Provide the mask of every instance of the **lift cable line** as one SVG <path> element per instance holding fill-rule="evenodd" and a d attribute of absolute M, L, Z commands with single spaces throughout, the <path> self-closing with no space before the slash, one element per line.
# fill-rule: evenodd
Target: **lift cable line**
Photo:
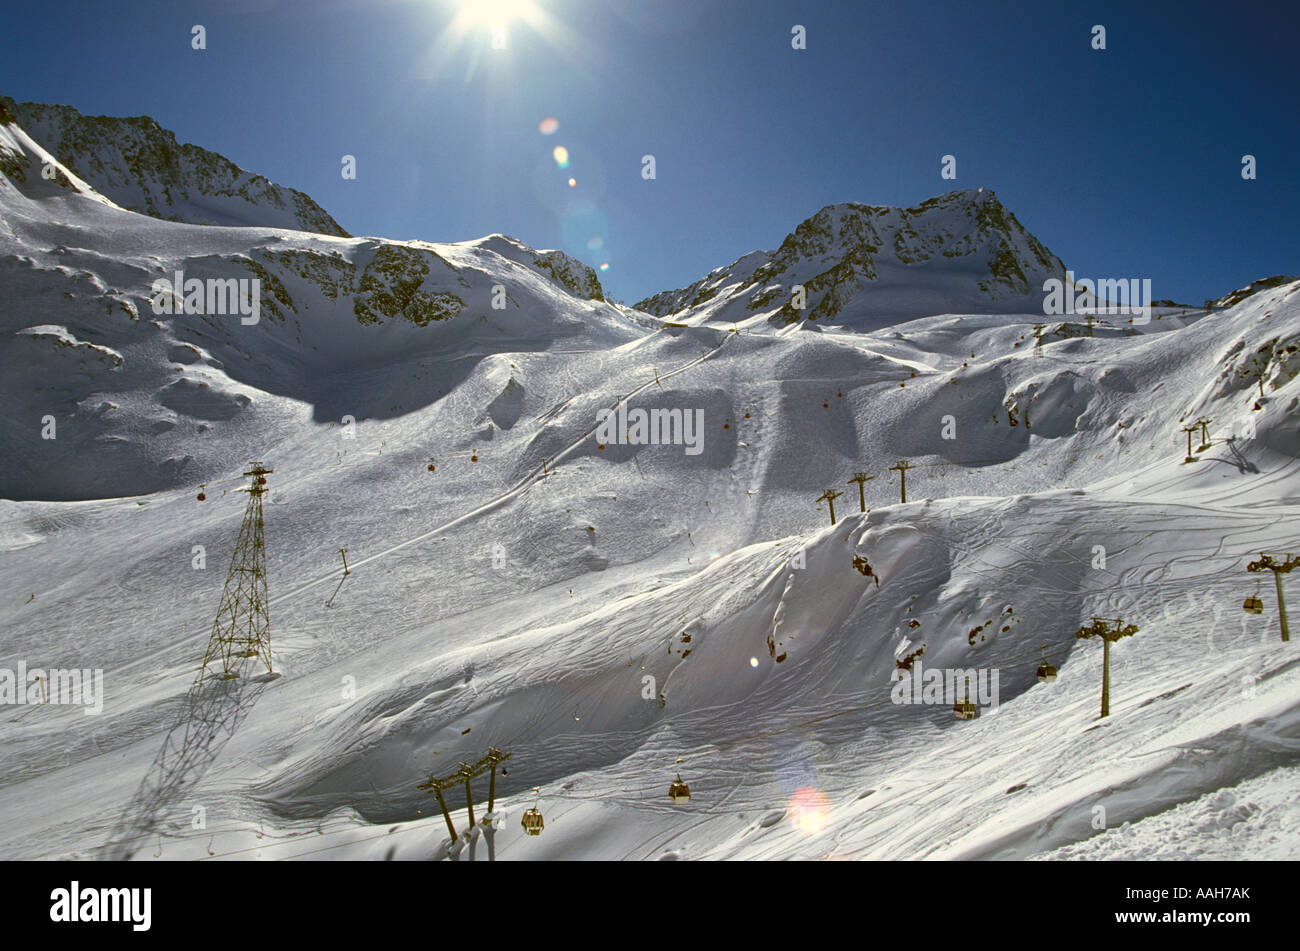
<path fill-rule="evenodd" d="M 222 670 L 220 677 L 228 679 L 238 677 L 245 658 L 259 658 L 265 663 L 268 673 L 273 673 L 270 640 L 269 601 L 267 587 L 262 498 L 266 491 L 266 476 L 274 472 L 255 461 L 244 475 L 250 477 L 249 498 L 203 663 L 202 669 L 220 658 Z"/>
<path fill-rule="evenodd" d="M 366 557 L 356 565 L 360 566 L 386 557 L 398 551 L 443 533 L 467 521 L 486 514 L 521 493 L 531 488 L 541 474 L 541 466 L 536 466 L 513 485 L 497 496 L 464 514 Z M 317 577 L 287 591 L 282 591 L 270 599 L 269 604 L 287 600 L 337 577 L 331 573 Z M 704 355 L 690 360 L 675 369 L 661 375 L 665 379 L 685 372 L 717 353 L 734 337 L 726 333 L 718 345 Z M 556 463 L 575 450 L 597 430 L 593 427 L 582 434 L 549 460 L 553 472 Z M 160 651 L 177 648 L 185 644 L 196 635 L 183 635 L 156 650 L 149 660 L 156 664 Z M 635 395 L 655 383 L 651 380 L 633 390 L 628 396 Z M 307 478 L 303 476 L 290 482 L 290 486 Z M 123 669 L 143 660 L 123 664 Z"/>
<path fill-rule="evenodd" d="M 390 547 L 366 558 L 363 563 L 380 559 L 396 551 L 444 532 L 458 524 L 485 513 L 514 495 L 530 487 L 531 476 L 526 476 L 521 481 L 498 497 L 464 515 Z M 908 468 L 942 468 L 975 465 L 990 465 L 1016 462 L 1018 457 L 991 459 L 972 459 L 938 463 L 909 464 Z M 270 601 L 277 602 L 291 598 L 311 588 L 333 579 L 334 575 L 330 574 L 304 583 L 298 587 L 274 596 Z M 190 639 L 191 635 L 181 637 L 159 649 L 166 650 L 180 647 Z M 667 374 L 671 376 L 686 371 L 704 358 L 696 358 Z M 728 334 L 722 340 L 714 352 L 722 347 L 731 338 Z M 302 481 L 304 476 L 290 482 L 289 487 Z M 588 433 L 576 441 L 574 445 L 580 444 Z M 639 392 L 644 386 L 632 392 Z"/>
<path fill-rule="evenodd" d="M 714 741 L 710 745 L 717 749 L 727 749 L 797 730 L 854 713 L 893 705 L 893 700 L 883 699 L 847 708 L 841 708 L 823 715 L 746 735 L 735 739 Z M 291 846 L 298 841 L 297 835 L 276 841 L 214 854 L 216 858 L 259 851 L 280 846 Z M 298 856 L 339 848 L 390 835 L 386 829 L 373 835 L 294 854 Z M 1038 659 L 1036 652 L 1026 651 L 998 659 L 998 665 L 1005 666 L 1024 660 Z M 589 797 L 551 793 L 551 798 L 574 802 L 609 801 L 609 797 Z M 252 833 L 251 826 L 231 826 L 215 830 L 221 834 Z M 321 833 L 327 837 L 349 834 L 355 830 L 351 827 Z M 202 835 L 186 836 L 167 835 L 167 841 L 186 841 L 192 839 L 201 839 Z M 156 832 L 122 841 L 151 841 L 156 838 Z M 416 831 L 424 827 L 417 823 L 401 831 Z M 650 803 L 636 800 L 640 804 L 650 807 Z M 533 787 L 535 794 L 540 787 Z"/>
<path fill-rule="evenodd" d="M 1165 589 L 1171 587 L 1181 590 L 1185 588 L 1194 588 L 1199 591 L 1204 583 L 1196 577 L 1184 579 L 1161 580 L 1159 583 L 1139 582 L 1125 586 L 1141 590 L 1152 588 Z M 857 706 L 795 724 L 791 728 L 813 725 L 822 721 L 873 707 L 877 704 L 869 704 L 865 706 Z M 533 730 L 525 730 L 510 740 L 512 745 L 528 742 L 537 728 Z M 948 540 L 955 550 L 970 558 L 978 558 L 978 552 Z M 1083 592 L 1092 595 L 1101 595 L 1108 589 L 1097 589 Z M 1002 664 L 1018 662 L 1021 657 L 1003 658 Z M 583 684 L 590 683 L 602 675 L 595 672 Z M 1018 551 L 1020 555 L 1027 559 L 1035 557 L 1028 552 Z M 1022 658 L 1027 662 L 1034 655 L 1030 654 Z M 931 535 L 921 526 L 920 531 L 925 535 Z M 734 741 L 728 741 L 725 745 L 735 745 Z M 771 735 L 773 731 L 767 731 L 762 735 Z"/>
<path fill-rule="evenodd" d="M 849 707 L 840 707 L 827 713 L 732 739 L 712 741 L 709 745 L 717 749 L 729 749 L 793 731 L 802 730 L 833 719 L 891 705 L 893 700 L 883 699 Z M 269 847 L 292 846 L 298 840 L 295 835 L 287 839 L 219 853 L 215 857 L 228 856 L 258 851 Z M 995 663 L 1004 667 L 1039 659 L 1033 651 L 998 657 Z M 384 836 L 387 832 L 382 833 L 296 854 L 301 855 L 317 853 Z M 216 830 L 223 834 L 238 834 L 250 832 L 248 827 L 232 826 Z M 151 833 L 120 840 L 118 842 L 152 841 L 156 834 Z M 574 801 L 588 801 L 587 797 L 553 794 L 552 798 Z M 350 828 L 321 833 L 329 837 L 348 834 L 354 831 Z M 168 841 L 184 841 L 201 836 L 181 836 L 167 835 Z M 688 716 L 677 721 L 688 726 L 693 717 Z M 422 827 L 417 824 L 404 831 L 411 831 Z M 1188 579 L 1187 584 L 1195 583 L 1195 579 Z M 398 791 L 400 784 L 391 788 Z"/>
<path fill-rule="evenodd" d="M 1163 579 L 1158 582 L 1147 582 L 1127 583 L 1125 587 L 1132 587 L 1138 590 L 1145 590 L 1149 588 L 1158 588 L 1162 590 L 1172 587 L 1181 590 L 1185 588 L 1201 591 L 1203 584 L 1197 577 L 1182 579 Z M 865 706 L 855 706 L 842 711 L 800 722 L 787 729 L 816 724 L 825 720 L 871 708 L 877 704 L 869 704 Z M 509 741 L 512 745 L 529 742 L 538 727 L 532 730 L 524 730 Z M 978 552 L 955 543 L 949 538 L 948 542 L 957 551 L 970 558 L 978 558 Z M 1022 657 L 1002 658 L 1002 664 L 1017 663 Z M 1096 589 L 1083 592 L 1090 595 L 1103 595 L 1107 589 Z M 603 674 L 595 673 L 581 683 L 588 684 L 599 678 Z M 1033 558 L 1033 554 L 1017 550 L 1020 555 L 1027 559 Z M 785 732 L 785 729 L 774 731 L 765 731 L 764 735 Z M 923 535 L 931 535 L 922 526 L 920 529 Z M 735 741 L 728 741 L 720 745 L 735 745 Z M 1033 655 L 1032 653 L 1023 658 L 1027 663 Z"/>

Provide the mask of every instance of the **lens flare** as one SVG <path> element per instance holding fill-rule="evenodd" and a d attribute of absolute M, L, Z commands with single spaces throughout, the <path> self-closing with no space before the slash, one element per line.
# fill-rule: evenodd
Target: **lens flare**
<path fill-rule="evenodd" d="M 540 121 L 538 128 L 540 133 L 544 135 L 549 135 L 553 134 L 558 130 L 559 126 L 558 120 L 552 117 L 547 117 Z"/>
<path fill-rule="evenodd" d="M 572 188 L 577 186 L 576 179 L 572 177 L 568 179 L 568 186 Z"/>
<path fill-rule="evenodd" d="M 826 796 L 819 790 L 814 787 L 803 787 L 795 792 L 788 805 L 787 813 L 795 829 L 807 835 L 816 835 L 823 831 L 829 823 L 830 804 Z"/>
<path fill-rule="evenodd" d="M 603 238 L 599 236 L 594 236 L 585 243 L 589 250 L 598 250 L 603 246 L 604 242 Z"/>
<path fill-rule="evenodd" d="M 552 155 L 559 168 L 567 168 L 569 165 L 569 151 L 563 146 L 556 146 L 553 150 Z"/>
<path fill-rule="evenodd" d="M 751 657 L 749 663 L 752 668 L 757 668 L 759 663 L 757 657 Z"/>
<path fill-rule="evenodd" d="M 608 262 L 604 262 L 599 266 L 599 270 L 603 271 L 607 271 L 610 266 Z"/>

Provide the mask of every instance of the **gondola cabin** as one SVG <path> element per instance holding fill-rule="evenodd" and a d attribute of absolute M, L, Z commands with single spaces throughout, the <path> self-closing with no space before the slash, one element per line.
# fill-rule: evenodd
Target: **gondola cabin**
<path fill-rule="evenodd" d="M 527 835 L 536 836 L 542 833 L 544 826 L 544 822 L 542 814 L 535 806 L 526 810 L 523 815 L 521 820 L 521 824 Z"/>
<path fill-rule="evenodd" d="M 1037 669 L 1037 678 L 1039 682 L 1049 683 L 1054 682 L 1057 678 L 1057 673 L 1056 669 L 1053 665 L 1046 663 L 1041 663 Z"/>
<path fill-rule="evenodd" d="M 1262 600 L 1257 597 L 1252 596 L 1244 600 L 1243 607 L 1246 612 L 1254 614 L 1261 614 L 1263 610 Z"/>
<path fill-rule="evenodd" d="M 678 773 L 677 779 L 670 785 L 669 795 L 672 802 L 676 803 L 689 802 L 690 798 L 690 792 L 688 784 L 682 781 Z"/>
<path fill-rule="evenodd" d="M 975 718 L 977 711 L 975 703 L 968 699 L 966 699 L 955 703 L 953 709 L 955 716 L 959 719 L 967 720 Z"/>

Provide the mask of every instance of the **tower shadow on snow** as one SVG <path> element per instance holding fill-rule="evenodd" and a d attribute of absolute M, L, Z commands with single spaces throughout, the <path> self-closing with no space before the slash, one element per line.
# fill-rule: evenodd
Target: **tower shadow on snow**
<path fill-rule="evenodd" d="M 180 713 L 139 787 L 109 836 L 103 857 L 112 860 L 130 859 L 152 833 L 163 834 L 167 812 L 192 790 L 219 754 L 270 682 L 266 677 L 248 679 L 244 676 L 228 679 L 206 676 L 202 670 L 182 701 Z"/>

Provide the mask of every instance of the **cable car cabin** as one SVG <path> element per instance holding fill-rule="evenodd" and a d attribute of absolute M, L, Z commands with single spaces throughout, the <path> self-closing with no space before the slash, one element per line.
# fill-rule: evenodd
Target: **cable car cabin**
<path fill-rule="evenodd" d="M 976 704 L 972 701 L 967 699 L 955 703 L 953 709 L 954 713 L 957 718 L 967 720 L 975 718 L 977 711 Z"/>
<path fill-rule="evenodd" d="M 1037 679 L 1041 682 L 1049 683 L 1054 682 L 1057 678 L 1057 673 L 1056 669 L 1053 665 L 1046 663 L 1041 663 L 1037 670 Z"/>
<path fill-rule="evenodd" d="M 527 835 L 534 836 L 540 835 L 544 827 L 544 823 L 543 816 L 537 808 L 533 807 L 526 810 L 522 817 L 521 824 Z"/>
<path fill-rule="evenodd" d="M 1254 614 L 1261 614 L 1263 610 L 1262 600 L 1257 597 L 1252 596 L 1244 600 L 1243 607 L 1246 612 Z"/>
<path fill-rule="evenodd" d="M 680 775 L 678 775 L 676 780 L 671 784 L 669 792 L 670 799 L 675 803 L 685 802 L 689 802 L 690 798 L 690 793 L 689 786 L 681 780 Z"/>

